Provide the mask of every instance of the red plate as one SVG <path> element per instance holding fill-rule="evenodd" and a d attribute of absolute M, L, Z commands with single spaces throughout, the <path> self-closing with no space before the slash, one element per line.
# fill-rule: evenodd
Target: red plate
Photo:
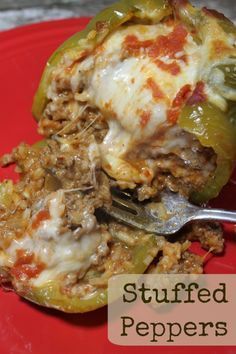
<path fill-rule="evenodd" d="M 0 354 L 59 354 L 63 353 L 72 354 L 82 353 L 91 354 L 137 354 L 146 353 L 179 354 L 196 354 L 200 352 L 208 354 L 231 354 L 236 353 L 235 347 L 219 348 L 214 347 L 202 348 L 191 348 L 185 347 L 181 348 L 121 347 L 110 344 L 107 338 L 106 308 L 88 314 L 78 315 L 61 314 L 56 311 L 44 309 L 26 302 L 14 294 L 0 291 Z M 30 143 L 35 142 L 39 137 L 36 132 L 36 125 L 31 114 L 31 108 L 33 96 L 38 84 L 41 73 L 47 59 L 60 43 L 74 33 L 82 29 L 88 21 L 87 19 L 74 19 L 70 20 L 55 21 L 28 26 L 0 33 L 1 52 L 0 61 L 0 80 L 1 122 L 0 137 L 1 143 L 0 154 L 8 152 L 19 143 L 23 141 Z M 226 236 L 227 240 L 225 255 L 217 257 L 211 257 L 208 261 L 205 268 L 207 273 L 236 273 L 236 248 L 235 235 L 232 227 L 227 226 Z M 233 181 L 224 189 L 219 199 L 214 201 L 214 205 L 236 210 L 236 187 Z M 1 179 L 13 176 L 12 169 L 1 170 Z M 192 247 L 199 252 L 206 253 L 199 250 L 198 244 Z"/>

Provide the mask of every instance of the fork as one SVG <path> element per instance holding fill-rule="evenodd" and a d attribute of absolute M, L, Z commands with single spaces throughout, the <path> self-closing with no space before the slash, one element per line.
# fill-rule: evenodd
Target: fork
<path fill-rule="evenodd" d="M 236 211 L 232 212 L 224 210 L 216 209 L 203 208 L 190 204 L 182 195 L 168 191 L 161 193 L 160 197 L 160 201 L 156 202 L 146 203 L 135 201 L 132 198 L 130 194 L 116 189 L 112 189 L 112 198 L 113 202 L 111 208 L 105 210 L 107 214 L 124 223 L 157 235 L 168 236 L 177 233 L 185 225 L 194 221 L 221 221 L 233 223 L 236 223 Z"/>

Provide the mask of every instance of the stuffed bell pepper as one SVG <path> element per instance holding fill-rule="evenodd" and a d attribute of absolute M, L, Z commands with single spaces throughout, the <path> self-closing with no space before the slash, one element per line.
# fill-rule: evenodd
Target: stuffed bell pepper
<path fill-rule="evenodd" d="M 10 283 L 15 292 L 34 303 L 68 312 L 84 312 L 93 310 L 107 304 L 107 282 L 111 276 L 124 273 L 202 273 L 204 260 L 188 251 L 192 240 L 199 240 L 203 248 L 216 253 L 222 252 L 224 244 L 221 227 L 216 223 L 195 223 L 187 226 L 171 241 L 125 225 L 109 217 L 104 212 L 112 203 L 111 188 L 125 190 L 139 203 L 155 202 L 163 190 L 169 189 L 198 204 L 205 203 L 218 195 L 231 176 L 236 158 L 236 47 L 236 29 L 233 23 L 216 11 L 196 8 L 184 0 L 121 0 L 97 15 L 82 32 L 76 34 L 61 45 L 48 61 L 33 102 L 33 113 L 38 122 L 38 130 L 44 137 L 42 141 L 32 146 L 22 144 L 1 159 L 3 167 L 15 162 L 20 178 L 20 182 L 3 181 L 0 186 L 0 281 L 3 285 Z"/>

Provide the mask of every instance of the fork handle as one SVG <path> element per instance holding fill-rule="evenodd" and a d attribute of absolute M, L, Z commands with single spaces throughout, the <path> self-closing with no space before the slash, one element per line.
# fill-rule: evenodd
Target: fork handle
<path fill-rule="evenodd" d="M 209 220 L 215 221 L 219 221 L 232 223 L 236 223 L 236 211 L 232 212 L 218 209 L 198 209 L 198 210 L 195 215 L 194 214 L 193 220 L 206 220 L 211 221 Z"/>

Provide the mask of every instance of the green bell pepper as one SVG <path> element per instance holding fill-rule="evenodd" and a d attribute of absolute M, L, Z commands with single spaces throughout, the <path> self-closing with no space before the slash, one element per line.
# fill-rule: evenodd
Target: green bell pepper
<path fill-rule="evenodd" d="M 233 162 L 236 158 L 236 128 L 230 120 L 227 114 L 223 112 L 218 108 L 207 102 L 202 103 L 193 105 L 186 105 L 183 109 L 179 118 L 179 125 L 190 133 L 195 135 L 201 143 L 204 146 L 213 148 L 217 155 L 217 167 L 214 175 L 208 182 L 204 188 L 200 191 L 194 191 L 191 199 L 198 203 L 202 203 L 216 197 L 219 193 L 224 185 L 228 182 L 234 166 Z"/>

